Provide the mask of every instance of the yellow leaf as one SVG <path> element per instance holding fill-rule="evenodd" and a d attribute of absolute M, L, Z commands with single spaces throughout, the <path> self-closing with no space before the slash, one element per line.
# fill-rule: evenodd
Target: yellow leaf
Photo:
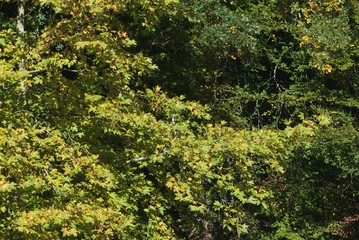
<path fill-rule="evenodd" d="M 77 230 L 74 228 L 69 228 L 71 229 L 67 228 L 62 228 L 61 231 L 63 232 L 63 236 L 75 236 L 76 238 L 77 234 Z"/>
<path fill-rule="evenodd" d="M 307 36 L 303 36 L 301 39 L 300 46 L 302 46 L 307 43 L 309 42 L 310 38 Z"/>
<path fill-rule="evenodd" d="M 323 73 L 328 74 L 332 72 L 332 68 L 329 64 L 325 64 L 322 68 L 323 69 L 321 69 Z"/>
<path fill-rule="evenodd" d="M 231 59 L 236 60 L 237 59 L 236 56 L 235 56 L 231 54 L 229 55 Z"/>
<path fill-rule="evenodd" d="M 175 180 L 172 176 L 166 183 L 166 187 L 170 188 L 168 189 L 173 189 L 174 184 Z"/>
<path fill-rule="evenodd" d="M 161 87 L 157 85 L 155 88 L 155 92 L 159 93 L 161 89 Z"/>
<path fill-rule="evenodd" d="M 320 125 L 330 125 L 332 121 L 332 120 L 329 116 L 322 114 L 318 116 L 317 115 L 317 120 L 318 120 Z"/>

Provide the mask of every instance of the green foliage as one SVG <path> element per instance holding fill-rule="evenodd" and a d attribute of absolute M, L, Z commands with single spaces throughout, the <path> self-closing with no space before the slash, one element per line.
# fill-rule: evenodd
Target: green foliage
<path fill-rule="evenodd" d="M 0 238 L 9 239 L 310 239 L 358 239 L 358 163 L 359 159 L 358 108 L 358 4 L 354 1 L 315 0 L 294 2 L 282 0 L 260 1 L 181 1 L 177 0 L 85 1 L 27 0 L 25 22 L 26 35 L 21 38 L 16 31 L 16 12 L 18 1 L 1 2 L 0 16 Z"/>
<path fill-rule="evenodd" d="M 122 234 L 133 224 L 132 219 L 126 216 L 123 211 L 128 207 L 126 199 L 118 195 L 117 180 L 115 176 L 108 167 L 100 163 L 98 156 L 89 154 L 87 150 L 81 145 L 74 143 L 69 146 L 58 131 L 45 128 L 37 128 L 33 126 L 27 126 L 23 128 L 10 127 L 1 129 L 1 167 L 1 234 L 2 238 L 22 238 L 31 239 L 47 237 L 52 238 L 77 236 L 82 238 L 112 236 Z"/>

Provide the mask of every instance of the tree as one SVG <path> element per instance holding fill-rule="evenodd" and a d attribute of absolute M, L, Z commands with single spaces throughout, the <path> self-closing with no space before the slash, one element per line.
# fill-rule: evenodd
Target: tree
<path fill-rule="evenodd" d="M 7 239 L 36 239 L 40 238 L 67 239 L 120 239 L 125 238 L 174 239 L 321 239 L 356 238 L 358 185 L 356 167 L 358 159 L 357 96 L 357 44 L 358 12 L 355 2 L 319 1 L 293 3 L 286 1 L 178 1 L 174 0 L 88 1 L 28 0 L 25 5 L 25 19 L 17 24 L 23 14 L 24 1 L 5 1 L 1 7 L 0 58 L 0 226 L 0 237 Z M 19 9 L 17 16 L 6 9 Z M 337 26 L 334 34 L 328 25 Z"/>
<path fill-rule="evenodd" d="M 251 210 L 244 209 L 244 205 L 263 206 L 269 193 L 260 184 L 263 179 L 254 174 L 261 166 L 268 169 L 268 174 L 282 171 L 273 152 L 286 155 L 285 149 L 280 147 L 259 149 L 259 145 L 278 135 L 273 132 L 264 133 L 237 132 L 226 126 L 209 124 L 208 108 L 196 102 L 185 101 L 183 97 L 168 98 L 158 87 L 151 90 L 141 83 L 143 76 L 149 76 L 156 66 L 152 64 L 151 59 L 136 51 L 136 43 L 125 29 L 124 16 L 132 15 L 148 4 L 162 14 L 172 2 L 161 2 L 108 3 L 79 1 L 76 5 L 59 1 L 38 2 L 33 0 L 31 11 L 39 11 L 38 16 L 46 15 L 46 20 L 29 28 L 22 38 L 13 28 L 3 29 L 1 83 L 2 90 L 1 133 L 1 236 L 5 238 L 115 238 L 146 237 L 151 238 L 225 235 L 229 237 L 247 232 L 248 225 L 246 217 Z M 18 98 L 23 92 L 19 79 L 26 88 L 25 104 L 19 103 Z M 18 64 L 25 54 L 25 69 Z M 255 138 L 259 141 L 249 145 L 250 138 Z M 244 145 L 237 145 L 236 141 L 244 141 Z"/>

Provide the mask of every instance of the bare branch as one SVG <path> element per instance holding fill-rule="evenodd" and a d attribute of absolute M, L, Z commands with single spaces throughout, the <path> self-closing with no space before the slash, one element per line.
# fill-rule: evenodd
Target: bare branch
<path fill-rule="evenodd" d="M 62 71 L 72 72 L 76 73 L 80 72 L 77 70 L 65 68 L 62 68 Z"/>
<path fill-rule="evenodd" d="M 142 156 L 144 157 L 134 158 L 136 159 L 127 160 L 126 163 L 137 162 L 138 162 L 149 159 L 149 157 L 147 156 Z"/>
<path fill-rule="evenodd" d="M 33 74 L 42 72 L 46 72 L 47 71 L 46 67 L 45 69 L 35 70 L 27 71 L 31 74 Z"/>

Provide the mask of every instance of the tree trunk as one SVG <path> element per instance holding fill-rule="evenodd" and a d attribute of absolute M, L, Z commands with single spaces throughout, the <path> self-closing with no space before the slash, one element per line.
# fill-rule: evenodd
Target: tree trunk
<path fill-rule="evenodd" d="M 20 45 L 22 54 L 21 59 L 19 65 L 19 69 L 20 71 L 24 71 L 26 70 L 25 59 L 24 47 L 25 47 L 25 20 L 25 0 L 18 0 L 18 5 L 17 26 L 16 24 L 17 33 L 21 41 Z M 26 90 L 25 83 L 23 79 L 22 78 L 20 82 L 21 92 L 22 90 L 23 105 L 26 105 Z"/>

